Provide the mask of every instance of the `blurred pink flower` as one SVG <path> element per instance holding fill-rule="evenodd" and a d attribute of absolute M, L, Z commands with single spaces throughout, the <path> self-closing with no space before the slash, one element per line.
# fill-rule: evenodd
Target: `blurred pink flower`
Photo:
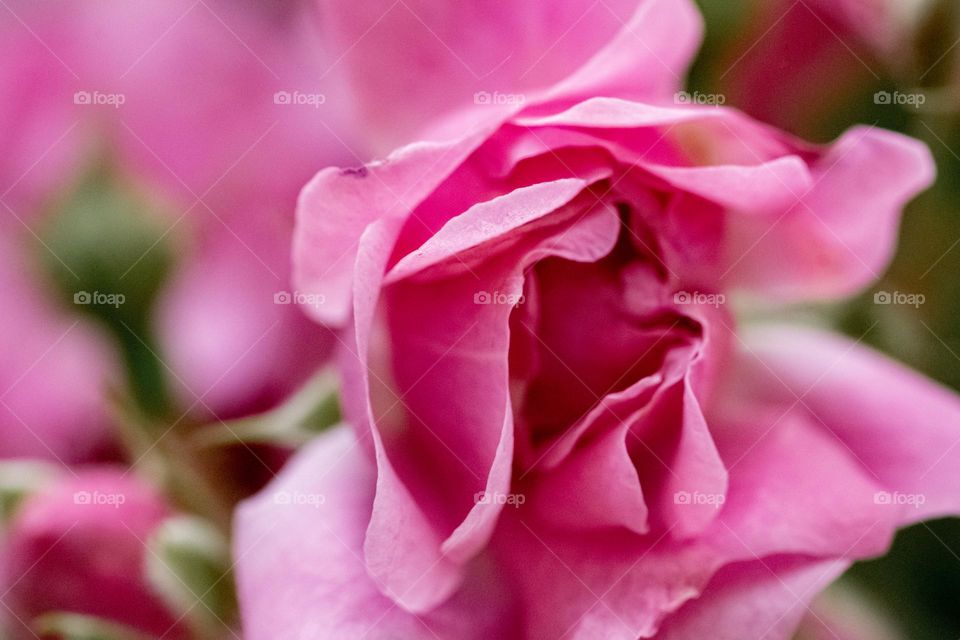
<path fill-rule="evenodd" d="M 0 226 L 0 298 L 3 302 L 4 329 L 0 334 L 0 350 L 3 354 L 0 379 L 0 458 L 44 458 L 67 464 L 91 459 L 107 447 L 109 420 L 104 400 L 110 384 L 118 383 L 117 368 L 106 337 L 80 320 L 71 318 L 47 298 L 38 278 L 32 278 L 32 264 L 23 251 L 6 237 Z"/>
<path fill-rule="evenodd" d="M 161 301 L 158 314 L 163 354 L 172 367 L 183 404 L 202 414 L 230 417 L 271 407 L 311 374 L 327 354 L 330 337 L 303 329 L 305 322 L 290 282 L 289 252 L 296 195 L 304 182 L 316 169 L 354 156 L 347 142 L 346 109 L 332 82 L 323 79 L 327 69 L 305 11 L 300 12 L 301 20 L 286 28 L 264 21 L 262 16 L 215 3 L 195 6 L 127 75 L 116 69 L 128 101 L 123 110 L 124 126 L 131 130 L 122 143 L 132 157 L 166 181 L 169 194 L 181 192 L 184 225 L 197 239 Z M 150 26 L 139 6 L 129 8 L 135 18 Z M 167 3 L 157 3 L 158 11 L 173 12 Z"/>
<path fill-rule="evenodd" d="M 778 1 L 757 1 L 751 5 L 751 15 L 744 32 L 734 41 L 733 50 L 720 60 L 718 74 L 729 94 L 728 99 L 758 119 L 795 131 L 811 129 L 849 105 L 852 100 L 872 100 L 875 87 L 882 79 L 905 68 L 913 58 L 912 37 L 928 0 L 807 0 L 803 2 Z"/>
<path fill-rule="evenodd" d="M 817 12 L 825 19 L 833 19 L 842 29 L 841 36 L 854 37 L 867 46 L 882 59 L 892 64 L 897 64 L 896 56 L 903 55 L 909 46 L 911 31 L 925 11 L 933 4 L 933 0 L 842 0 L 838 2 L 826 0 L 807 0 L 812 12 Z"/>
<path fill-rule="evenodd" d="M 172 370 L 182 404 L 201 414 L 231 416 L 266 408 L 295 387 L 325 358 L 329 337 L 299 330 L 303 320 L 296 304 L 277 305 L 273 297 L 280 292 L 291 295 L 289 257 L 296 193 L 318 167 L 357 160 L 349 146 L 348 109 L 328 76 L 329 61 L 320 54 L 308 4 L 291 4 L 282 17 L 235 3 L 157 0 L 132 4 L 91 2 L 13 3 L 0 24 L 6 53 L 0 72 L 11 126 L 0 127 L 0 139 L 7 144 L 0 175 L 13 186 L 4 200 L 11 227 L 31 226 L 45 204 L 76 182 L 93 152 L 107 152 L 120 172 L 135 179 L 169 209 L 168 236 L 176 244 L 181 262 L 157 309 L 162 355 Z"/>
<path fill-rule="evenodd" d="M 150 588 L 146 579 L 147 540 L 169 512 L 162 499 L 133 477 L 111 468 L 89 468 L 72 475 L 65 475 L 29 498 L 19 507 L 6 533 L 1 582 L 6 608 L 2 612 L 10 625 L 14 638 L 37 638 L 29 627 L 37 617 L 47 613 L 64 612 L 96 616 L 147 633 L 172 639 L 185 638 L 186 630 Z"/>
<path fill-rule="evenodd" d="M 4 225 L 18 218 L 26 222 L 39 213 L 41 205 L 49 200 L 51 193 L 64 188 L 65 176 L 70 175 L 80 160 L 81 148 L 73 101 L 74 79 L 71 69 L 46 48 L 46 40 L 34 36 L 16 19 L 31 3 L 16 0 L 4 5 L 4 13 L 0 15 L 0 88 L 3 98 L 0 102 L 0 148 L 4 149 L 0 162 L 0 220 Z M 44 25 L 43 33 L 48 40 L 59 43 L 62 51 L 73 51 L 78 46 L 79 35 L 69 22 L 56 20 Z"/>
<path fill-rule="evenodd" d="M 459 48 L 433 59 L 434 44 L 421 50 L 460 114 L 379 163 L 320 172 L 301 194 L 295 250 L 298 289 L 327 301 L 309 312 L 324 324 L 340 328 L 345 414 L 355 431 L 336 429 L 302 452 L 270 487 L 239 508 L 235 549 L 246 637 L 358 637 L 366 633 L 408 638 L 698 638 L 791 637 L 811 597 L 854 560 L 884 552 L 897 525 L 958 510 L 960 480 L 953 473 L 960 402 L 948 392 L 844 339 L 789 328 L 739 334 L 725 302 L 732 291 L 788 301 L 829 299 L 861 291 L 890 260 L 902 206 L 933 179 L 933 164 L 923 144 L 889 132 L 857 127 L 826 148 L 808 145 L 726 108 L 690 105 L 678 82 L 700 38 L 700 19 L 690 2 L 645 0 L 619 31 L 584 38 L 596 48 L 558 58 L 541 86 L 516 81 L 527 65 L 518 51 L 476 104 L 462 102 L 462 66 L 479 68 L 494 47 L 470 47 L 462 29 L 496 32 L 501 17 L 425 11 L 390 28 L 417 58 L 420 42 L 437 39 Z M 572 1 L 527 29 L 563 34 L 581 15 Z M 371 69 L 378 53 L 376 40 L 357 46 Z M 381 15 L 372 10 L 356 31 Z M 414 111 L 431 108 L 414 97 Z"/>
<path fill-rule="evenodd" d="M 159 303 L 158 320 L 165 358 L 172 366 L 182 404 L 200 415 L 209 414 L 225 419 L 269 409 L 306 380 L 329 355 L 332 338 L 325 332 L 318 333 L 297 302 L 304 302 L 289 285 L 289 248 L 293 229 L 278 217 L 263 219 L 253 211 L 237 225 L 237 234 L 223 227 L 204 230 L 191 258 L 183 266 Z M 261 211 L 271 211 L 268 204 Z"/>
<path fill-rule="evenodd" d="M 431 0 L 409 0 L 392 4 L 383 2 L 319 3 L 324 41 L 337 70 L 346 76 L 345 88 L 353 95 L 364 125 L 362 134 L 372 148 L 385 153 L 402 144 L 431 137 L 436 129 L 457 132 L 460 123 L 456 115 L 479 104 L 485 108 L 471 111 L 468 122 L 474 122 L 483 114 L 493 117 L 565 80 L 613 38 L 625 39 L 631 36 L 621 28 L 633 17 L 638 0 L 610 0 L 590 6 L 579 0 L 559 0 L 555 2 L 493 3 L 477 0 L 442 3 Z M 645 76 L 642 66 L 626 60 L 611 61 L 611 69 L 594 68 L 595 78 L 577 77 L 582 98 L 590 95 L 593 87 L 615 88 L 619 97 L 641 96 L 676 82 L 671 72 Z M 640 44 L 631 57 L 662 65 L 667 70 L 678 69 L 698 42 L 680 33 L 678 39 L 652 51 Z M 659 40 L 670 42 L 668 34 L 657 34 Z"/>

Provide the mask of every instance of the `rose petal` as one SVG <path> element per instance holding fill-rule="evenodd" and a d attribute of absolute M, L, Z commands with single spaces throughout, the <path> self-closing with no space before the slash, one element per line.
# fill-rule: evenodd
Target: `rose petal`
<path fill-rule="evenodd" d="M 699 598 L 689 603 L 668 620 L 656 637 L 665 640 L 691 640 L 709 637 L 714 640 L 742 640 L 746 629 L 754 637 L 770 640 L 788 640 L 792 638 L 801 618 L 808 610 L 809 603 L 821 589 L 825 587 L 843 572 L 850 563 L 834 560 L 814 560 L 799 558 L 778 558 L 732 565 L 721 570 Z"/>
<path fill-rule="evenodd" d="M 312 317 L 331 326 L 344 326 L 350 313 L 351 294 L 360 238 L 371 223 L 385 217 L 404 218 L 440 184 L 484 139 L 488 131 L 474 131 L 455 143 L 443 144 L 418 144 L 399 150 L 385 161 L 354 169 L 327 168 L 316 175 L 300 194 L 297 211 L 297 229 L 293 248 L 295 271 L 294 280 L 300 291 L 324 296 L 325 304 L 316 309 L 307 309 Z M 388 256 L 398 233 L 398 228 L 383 244 Z"/>
<path fill-rule="evenodd" d="M 234 548 L 244 636 L 253 640 L 308 637 L 313 638 L 394 637 L 416 639 L 482 638 L 501 635 L 510 618 L 502 616 L 506 603 L 497 599 L 495 582 L 482 581 L 484 592 L 465 591 L 465 595 L 421 618 L 409 613 L 381 593 L 367 573 L 363 557 L 363 543 L 377 480 L 377 469 L 363 454 L 351 429 L 340 426 L 319 438 L 299 453 L 266 490 L 243 503 L 237 510 Z M 481 596 L 486 606 L 476 606 Z"/>
<path fill-rule="evenodd" d="M 370 122 L 380 149 L 428 135 L 423 131 L 436 124 L 437 117 L 469 109 L 471 119 L 496 120 L 539 100 L 538 92 L 551 87 L 547 99 L 575 99 L 585 93 L 618 94 L 623 90 L 643 94 L 677 85 L 699 42 L 702 28 L 698 12 L 688 0 L 615 0 L 597 4 L 584 0 L 497 6 L 473 0 L 453 4 L 429 0 L 413 0 L 402 3 L 327 3 L 324 19 L 333 48 L 334 67 L 346 69 L 366 122 Z"/>
<path fill-rule="evenodd" d="M 758 328 L 746 335 L 747 352 L 743 356 L 748 375 L 756 374 L 754 386 L 757 393 L 792 404 L 799 398 L 798 409 L 810 415 L 818 427 L 845 447 L 864 469 L 881 484 L 882 489 L 891 493 L 891 509 L 898 508 L 896 495 L 901 495 L 901 524 L 954 513 L 960 508 L 960 476 L 956 472 L 960 459 L 960 401 L 955 394 L 905 367 L 843 337 L 815 330 L 781 326 Z"/>
<path fill-rule="evenodd" d="M 366 548 L 370 570 L 386 592 L 399 597 L 403 606 L 413 611 L 423 611 L 445 600 L 456 586 L 459 572 L 450 562 L 462 563 L 478 551 L 490 536 L 503 503 L 474 503 L 474 495 L 484 490 L 500 496 L 509 492 L 513 429 L 508 383 L 508 363 L 510 303 L 477 304 L 478 286 L 511 298 L 522 293 L 522 271 L 532 262 L 548 255 L 565 255 L 571 259 L 593 261 L 611 250 L 619 229 L 617 216 L 605 206 L 587 206 L 575 202 L 519 237 L 516 246 L 501 248 L 501 255 L 466 273 L 456 267 L 447 278 L 425 282 L 402 281 L 386 289 L 384 303 L 393 336 L 392 371 L 405 410 L 402 423 L 391 426 L 385 416 L 369 415 L 366 425 L 374 424 L 374 440 L 382 473 Z M 397 523 L 417 522 L 421 528 L 432 526 L 433 534 L 401 529 Z M 434 546 L 437 531 L 448 537 L 441 548 Z M 371 318 L 369 308 L 358 309 L 357 318 Z M 361 341 L 359 362 L 363 362 L 367 346 Z M 369 305 L 376 300 L 358 295 L 357 300 Z M 424 459 L 432 460 L 429 471 L 421 468 Z M 367 330 L 358 320 L 358 335 Z M 403 438 L 390 437 L 395 433 L 405 433 Z M 429 569 L 429 580 L 420 578 Z"/>

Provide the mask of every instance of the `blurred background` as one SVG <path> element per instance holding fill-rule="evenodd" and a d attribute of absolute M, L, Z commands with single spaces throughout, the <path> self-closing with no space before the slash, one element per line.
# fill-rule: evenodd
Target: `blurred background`
<path fill-rule="evenodd" d="M 349 98 L 338 90 L 337 66 L 324 49 L 314 2 L 295 0 L 148 0 L 128 4 L 93 0 L 0 0 L 0 350 L 0 459 L 43 459 L 55 468 L 118 463 L 149 479 L 178 513 L 199 515 L 224 549 L 232 504 L 264 484 L 298 442 L 337 420 L 336 402 L 323 364 L 337 340 L 303 318 L 296 304 L 312 304 L 290 286 L 289 250 L 297 191 L 323 165 L 357 165 L 371 158 Z M 789 310 L 843 331 L 960 390 L 960 1 L 954 0 L 698 0 L 707 20 L 707 39 L 689 80 L 688 95 L 730 105 L 806 139 L 825 143 L 856 122 L 896 130 L 927 141 L 939 164 L 938 183 L 906 211 L 896 262 L 871 291 L 846 304 Z M 842 581 L 841 593 L 857 593 L 854 617 L 889 620 L 904 639 L 960 638 L 960 520 L 941 520 L 902 531 L 888 557 L 855 566 Z M 235 617 L 226 559 L 204 551 L 204 570 L 177 576 L 213 615 L 190 613 L 185 620 L 198 637 L 216 637 Z M 0 514 L 7 514 L 43 475 L 0 470 Z M 163 618 L 146 627 L 108 608 L 96 614 L 150 631 L 177 625 Z M 52 637 L 81 637 L 75 620 L 47 620 Z M 160 541 L 156 552 L 200 553 Z M 809 625 L 806 638 L 828 637 Z M 27 615 L 65 605 L 56 600 Z M 166 604 L 181 602 L 174 588 Z"/>
<path fill-rule="evenodd" d="M 812 141 L 827 142 L 857 122 L 902 132 L 927 142 L 938 163 L 937 184 L 906 209 L 895 263 L 869 293 L 843 305 L 790 311 L 807 314 L 887 353 L 951 387 L 960 389 L 960 22 L 960 2 L 946 0 L 698 0 L 707 19 L 707 40 L 692 74 L 689 91 L 724 96 L 726 103 Z M 855 565 L 841 583 L 866 593 L 906 638 L 926 640 L 960 638 L 960 519 L 946 519 L 916 525 L 900 533 L 888 557 Z"/>

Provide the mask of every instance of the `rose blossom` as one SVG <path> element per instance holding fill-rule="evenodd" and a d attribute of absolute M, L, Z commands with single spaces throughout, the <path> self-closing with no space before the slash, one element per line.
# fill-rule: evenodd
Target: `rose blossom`
<path fill-rule="evenodd" d="M 103 398 L 117 374 L 107 338 L 95 329 L 68 317 L 45 293 L 42 278 L 37 274 L 22 245 L 0 224 L 0 298 L 3 302 L 4 327 L 0 337 L 0 350 L 3 354 L 0 375 L 0 458 L 40 458 L 70 463 L 88 460 L 102 453 L 108 438 L 109 416 Z"/>
<path fill-rule="evenodd" d="M 39 616 L 52 613 L 71 613 L 93 616 L 143 632 L 175 640 L 187 637 L 185 623 L 178 619 L 149 585 L 146 575 L 147 541 L 170 511 L 161 497 L 135 478 L 113 468 L 99 467 L 62 475 L 24 501 L 16 510 L 6 531 L 2 553 L 0 582 L 5 608 L 0 611 L 0 616 L 9 626 L 13 638 L 37 638 L 31 628 Z"/>
<path fill-rule="evenodd" d="M 265 409 L 301 384 L 327 356 L 330 338 L 309 330 L 296 304 L 275 304 L 274 295 L 290 290 L 289 246 L 297 191 L 320 165 L 354 160 L 343 140 L 349 138 L 346 111 L 324 76 L 330 64 L 320 53 L 307 5 L 289 5 L 283 21 L 262 7 L 217 1 L 157 0 L 133 3 L 55 0 L 49 3 L 14 2 L 0 16 L 1 51 L 7 54 L 0 66 L 0 85 L 4 90 L 0 139 L 8 151 L 0 161 L 1 224 L 30 242 L 47 212 L 81 179 L 96 153 L 108 157 L 122 180 L 133 183 L 152 207 L 168 214 L 158 230 L 180 259 L 155 308 L 160 356 L 168 366 L 180 404 L 203 417 L 232 417 Z M 284 104 L 283 94 L 317 97 L 316 104 Z M 35 278 L 27 286 L 42 290 L 43 282 Z M 142 261 L 128 265 L 134 277 Z"/>
<path fill-rule="evenodd" d="M 806 0 L 800 3 L 783 0 L 755 0 L 748 4 L 749 19 L 727 52 L 712 61 L 729 100 L 758 119 L 793 130 L 818 130 L 854 101 L 877 101 L 882 105 L 883 95 L 874 96 L 882 77 L 901 74 L 912 65 L 913 38 L 925 14 L 932 4 L 929 0 Z M 926 98 L 912 90 L 908 107 Z M 814 101 L 807 99 L 813 93 L 819 97 Z"/>
<path fill-rule="evenodd" d="M 954 473 L 960 404 L 952 394 L 844 338 L 785 326 L 739 332 L 729 306 L 734 292 L 786 301 L 835 298 L 861 290 L 890 259 L 901 207 L 932 180 L 932 163 L 923 145 L 890 132 L 857 127 L 828 147 L 814 147 L 725 108 L 677 104 L 678 79 L 700 38 L 700 19 L 689 2 L 647 0 L 607 45 L 558 60 L 542 84 L 500 74 L 498 92 L 523 87 L 525 100 L 467 109 L 379 163 L 320 172 L 301 194 L 295 252 L 299 289 L 326 297 L 313 317 L 340 330 L 344 412 L 354 429 L 338 428 L 304 449 L 268 489 L 239 508 L 235 551 L 245 637 L 560 638 L 789 638 L 806 610 L 806 603 L 856 559 L 880 554 L 901 524 L 956 511 L 960 481 Z M 475 26 L 473 22 L 429 15 L 444 24 L 386 21 L 411 43 Z M 580 12 L 570 11 L 542 27 L 562 35 Z M 359 57 L 376 56 L 376 40 Z"/>

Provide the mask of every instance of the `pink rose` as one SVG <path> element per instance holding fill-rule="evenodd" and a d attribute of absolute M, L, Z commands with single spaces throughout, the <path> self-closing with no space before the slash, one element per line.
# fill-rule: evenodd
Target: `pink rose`
<path fill-rule="evenodd" d="M 0 65 L 0 84 L 5 88 L 0 139 L 8 151 L 0 161 L 0 215 L 14 232 L 28 237 L 41 210 L 74 185 L 86 167 L 81 161 L 100 151 L 110 158 L 124 179 L 132 179 L 170 217 L 160 222 L 165 241 L 174 244 L 180 261 L 157 306 L 160 355 L 169 368 L 181 406 L 202 417 L 231 417 L 264 409 L 300 385 L 327 356 L 330 337 L 307 330 L 297 304 L 275 303 L 275 295 L 295 293 L 290 283 L 289 251 L 297 191 L 318 168 L 334 162 L 352 162 L 347 105 L 325 77 L 330 61 L 320 54 L 311 11 L 306 4 L 291 4 L 280 17 L 259 7 L 219 1 L 154 0 L 132 4 L 58 0 L 40 5 L 18 1 L 0 15 L 1 51 L 10 53 Z"/>
<path fill-rule="evenodd" d="M 640 97 L 676 84 L 675 73 L 681 70 L 698 43 L 696 28 L 676 23 L 690 13 L 685 7 L 665 19 L 661 33 L 647 32 L 643 44 L 622 28 L 633 19 L 639 0 L 606 0 L 592 5 L 581 0 L 559 0 L 555 2 L 493 3 L 477 0 L 443 3 L 432 0 L 406 0 L 395 5 L 383 2 L 319 2 L 324 40 L 331 62 L 329 73 L 342 73 L 348 80 L 344 88 L 354 95 L 368 146 L 385 154 L 400 144 L 433 137 L 437 130 L 458 132 L 459 117 L 466 108 L 472 111 L 467 122 L 514 109 L 519 103 L 534 99 L 534 94 L 573 81 L 586 98 L 595 86 L 613 90 L 621 97 Z M 615 37 L 622 51 L 629 46 L 625 41 L 631 38 L 636 46 L 628 59 L 606 59 L 607 67 L 583 65 Z M 644 74 L 646 63 L 659 69 L 652 75 Z M 584 69 L 575 79 L 570 75 L 578 68 Z"/>
<path fill-rule="evenodd" d="M 825 19 L 834 21 L 835 28 L 838 24 L 845 34 L 849 33 L 857 38 L 877 55 L 892 64 L 897 64 L 896 56 L 902 55 L 904 50 L 909 47 L 908 38 L 910 31 L 933 5 L 933 0 L 842 0 L 838 2 L 830 2 L 826 0 L 813 0 L 810 4 L 810 12 L 816 14 Z"/>
<path fill-rule="evenodd" d="M 0 429 L 0 458 L 42 458 L 68 464 L 88 460 L 104 453 L 108 439 L 110 420 L 104 399 L 110 384 L 118 383 L 117 367 L 107 337 L 78 319 L 71 319 L 47 296 L 42 277 L 35 273 L 23 247 L 8 236 L 0 224 L 0 298 L 3 302 L 4 329 L 0 334 Z"/>
<path fill-rule="evenodd" d="M 50 613 L 73 613 L 98 617 L 143 632 L 175 640 L 187 637 L 185 624 L 172 613 L 149 585 L 146 577 L 147 541 L 170 511 L 161 498 L 133 477 L 111 468 L 93 468 L 69 475 L 64 475 L 20 504 L 5 535 L 0 583 L 5 607 L 0 612 L 14 639 L 38 637 L 31 629 L 38 617 Z"/>
<path fill-rule="evenodd" d="M 56 41 L 61 52 L 68 51 L 72 53 L 79 44 L 80 36 L 70 21 L 47 20 L 42 31 L 43 37 L 35 37 L 17 18 L 36 28 L 30 3 L 23 0 L 13 0 L 5 5 L 4 13 L 0 17 L 0 89 L 4 98 L 0 102 L 0 147 L 5 150 L 0 159 L 0 225 L 17 217 L 26 221 L 33 217 L 40 205 L 48 201 L 51 192 L 63 187 L 63 175 L 76 169 L 80 159 L 82 134 L 74 113 L 73 94 L 76 90 L 70 66 L 63 63 L 45 47 L 47 42 Z"/>
<path fill-rule="evenodd" d="M 316 163 L 337 158 L 352 159 L 346 127 L 351 117 L 331 82 L 323 79 L 332 63 L 318 52 L 318 36 L 311 27 L 314 17 L 305 5 L 290 5 L 290 25 L 275 25 L 267 13 L 226 1 L 149 0 L 135 4 L 56 0 L 42 4 L 12 0 L 0 21 L 4 57 L 0 77 L 5 95 L 1 137 L 14 152 L 5 156 L 0 168 L 21 179 L 13 192 L 43 177 L 47 191 L 71 185 L 80 162 L 91 152 L 109 152 L 119 159 L 122 170 L 164 190 L 166 198 L 189 207 L 200 197 L 226 218 L 225 200 L 244 201 L 238 193 L 253 192 L 260 198 L 288 196 L 315 171 Z M 199 203 L 189 210 L 194 218 L 209 214 Z"/>
<path fill-rule="evenodd" d="M 957 511 L 960 481 L 955 473 L 960 403 L 952 394 L 844 338 L 796 329 L 737 330 L 730 304 L 734 295 L 789 301 L 845 297 L 867 286 L 890 261 L 901 207 L 932 180 L 932 162 L 923 145 L 890 132 L 857 127 L 826 148 L 809 145 L 727 108 L 690 105 L 678 82 L 700 35 L 699 16 L 686 1 L 646 0 L 621 30 L 590 54 L 557 59 L 545 84 L 524 90 L 523 99 L 471 105 L 453 100 L 463 111 L 419 141 L 360 168 L 322 170 L 302 192 L 294 256 L 299 290 L 324 297 L 327 303 L 308 312 L 339 331 L 345 415 L 354 430 L 336 429 L 306 448 L 265 492 L 240 506 L 235 551 L 246 637 L 559 638 L 789 638 L 811 598 L 856 559 L 883 553 L 898 525 Z M 460 44 L 479 19 L 450 15 L 442 41 Z M 562 33 L 580 13 L 572 9 L 544 27 Z M 425 27 L 413 20 L 396 36 L 417 43 Z M 506 72 L 494 89 L 504 95 L 525 84 Z"/>
<path fill-rule="evenodd" d="M 757 0 L 749 4 L 750 17 L 744 30 L 724 54 L 710 61 L 731 103 L 739 106 L 757 119 L 793 130 L 819 130 L 854 100 L 871 101 L 882 79 L 910 69 L 914 38 L 924 13 L 932 3 L 927 0 L 806 0 L 802 2 Z M 902 98 L 914 106 L 917 93 L 912 92 Z M 890 104 L 877 97 L 879 104 Z M 810 100 L 809 95 L 817 95 L 817 100 Z"/>
<path fill-rule="evenodd" d="M 296 302 L 282 302 L 295 293 L 290 282 L 289 250 L 297 191 L 317 168 L 333 162 L 356 161 L 350 150 L 346 108 L 329 82 L 322 79 L 329 61 L 319 53 L 316 35 L 310 29 L 311 13 L 299 6 L 288 24 L 276 24 L 254 8 L 216 1 L 195 5 L 190 2 L 151 2 L 100 10 L 104 19 L 96 25 L 115 47 L 96 60 L 112 85 L 129 97 L 119 114 L 124 123 L 114 131 L 128 168 L 135 168 L 163 187 L 164 196 L 176 199 L 173 237 L 181 241 L 184 258 L 158 303 L 158 329 L 163 358 L 170 365 L 179 402 L 199 416 L 229 418 L 269 408 L 304 381 L 326 359 L 330 337 L 304 330 L 306 324 Z M 118 11 L 148 35 L 115 29 Z M 144 39 L 158 45 L 139 60 Z M 176 24 L 161 40 L 155 31 Z"/>
<path fill-rule="evenodd" d="M 203 228 L 191 258 L 183 265 L 161 297 L 157 315 L 164 356 L 174 372 L 175 387 L 181 403 L 195 414 L 227 419 L 265 410 L 279 402 L 310 376 L 329 356 L 332 340 L 326 332 L 319 333 L 300 309 L 300 303 L 322 305 L 323 299 L 298 296 L 290 283 L 289 248 L 293 224 L 284 224 L 282 213 L 266 204 L 261 210 L 253 206 L 235 221 L 236 232 L 211 219 Z M 256 214 L 265 212 L 277 214 L 264 220 Z"/>

